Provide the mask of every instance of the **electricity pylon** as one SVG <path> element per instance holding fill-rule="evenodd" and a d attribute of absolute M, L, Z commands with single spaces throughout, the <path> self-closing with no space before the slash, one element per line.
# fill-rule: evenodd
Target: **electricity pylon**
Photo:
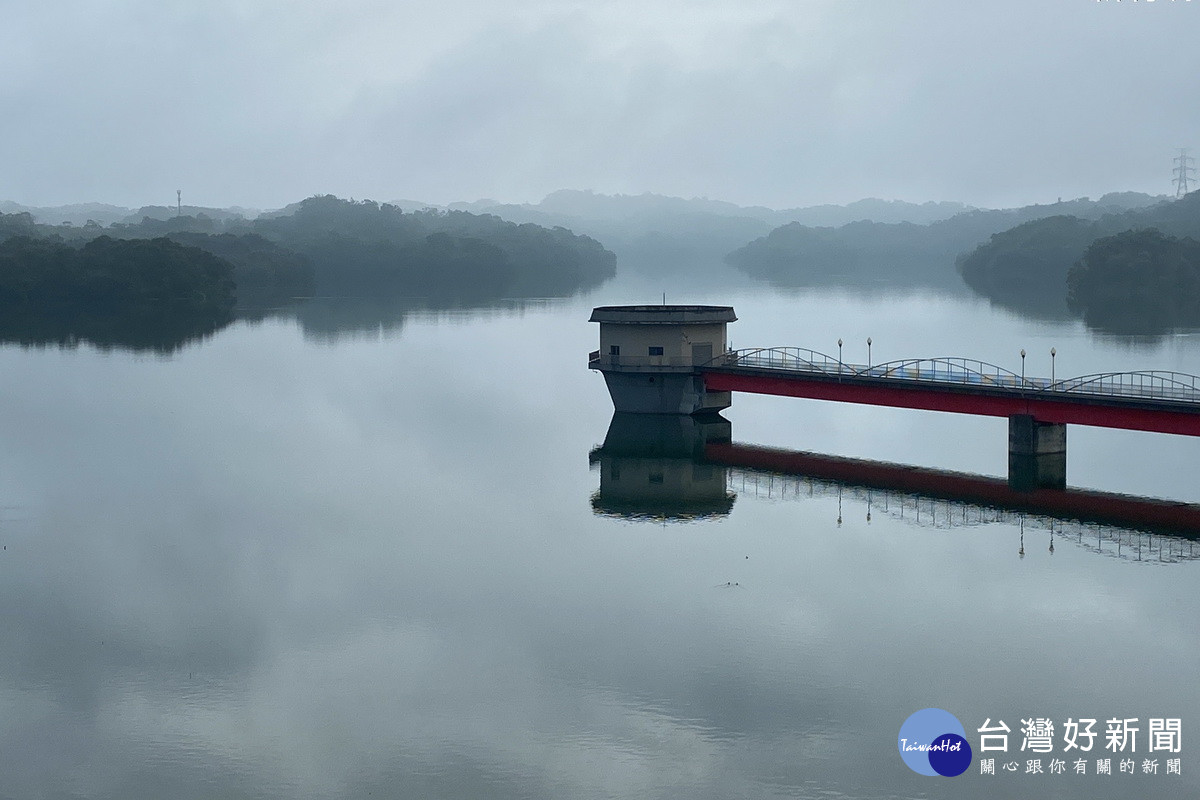
<path fill-rule="evenodd" d="M 1189 172 L 1195 173 L 1195 166 L 1189 166 L 1189 162 L 1194 162 L 1195 159 L 1187 155 L 1187 149 L 1180 149 L 1180 155 L 1172 160 L 1179 165 L 1173 168 L 1173 172 L 1176 176 L 1172 181 L 1177 187 L 1177 198 L 1186 195 L 1189 191 Z"/>

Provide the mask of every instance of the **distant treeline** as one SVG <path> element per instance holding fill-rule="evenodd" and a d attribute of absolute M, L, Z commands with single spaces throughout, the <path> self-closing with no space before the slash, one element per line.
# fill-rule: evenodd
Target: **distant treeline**
<path fill-rule="evenodd" d="M 231 263 L 208 252 L 163 238 L 148 240 L 117 240 L 103 235 L 77 248 L 55 241 L 22 235 L 0 241 L 0 340 L 28 344 L 73 344 L 82 340 L 104 347 L 113 346 L 170 351 L 187 341 L 208 335 L 230 321 L 236 297 Z"/>
<path fill-rule="evenodd" d="M 1179 238 L 1166 235 L 1156 229 L 1142 229 L 1101 238 L 1091 243 L 1082 256 L 1070 269 L 1067 276 L 1068 304 L 1092 326 L 1118 333 L 1144 334 L 1162 332 L 1177 328 L 1200 326 L 1200 242 L 1189 237 Z"/>
<path fill-rule="evenodd" d="M 432 210 L 406 212 L 392 205 L 317 196 L 253 220 L 236 217 L 218 219 L 202 214 L 165 219 L 145 218 L 140 222 L 76 227 L 38 225 L 28 213 L 0 215 L 0 240 L 14 236 L 36 237 L 76 245 L 102 234 L 115 239 L 168 239 L 212 253 L 232 263 L 239 296 L 393 293 L 494 298 L 508 296 L 561 296 L 598 285 L 615 274 L 615 256 L 594 240 L 563 228 L 511 223 L 492 215 Z"/>
<path fill-rule="evenodd" d="M 342 199 L 319 195 L 253 220 L 234 218 L 219 220 L 203 215 L 159 219 L 147 218 L 136 224 L 114 224 L 107 229 L 118 236 L 165 236 L 211 250 L 230 259 L 239 269 L 238 284 L 259 290 L 288 288 L 294 294 L 349 295 L 388 293 L 477 300 L 509 296 L 566 295 L 598 285 L 615 274 L 615 256 L 594 240 L 564 229 L 512 223 L 491 215 L 431 210 L 406 212 L 394 205 Z"/>
<path fill-rule="evenodd" d="M 253 231 L 306 257 L 313 268 L 318 293 L 400 292 L 476 298 L 566 295 L 598 285 L 615 274 L 616 257 L 593 239 L 564 229 L 512 223 L 492 215 L 430 210 L 406 212 L 395 206 L 367 201 L 355 202 L 324 196 L 309 198 L 280 215 L 260 218 L 249 224 Z"/>
<path fill-rule="evenodd" d="M 120 313 L 149 306 L 187 314 L 228 315 L 234 307 L 235 293 L 232 265 L 227 261 L 199 248 L 185 246 L 165 238 L 132 240 L 118 240 L 102 235 L 77 249 L 61 242 L 18 235 L 0 242 L 0 308 L 15 310 L 87 311 L 98 313 Z"/>
<path fill-rule="evenodd" d="M 726 260 L 746 273 L 781 286 L 805 286 L 879 283 L 903 286 L 925 285 L 948 289 L 963 286 L 954 269 L 956 257 L 998 233 L 1030 220 L 1065 214 L 1088 218 L 1152 204 L 1156 199 L 1137 193 L 1108 194 L 1096 201 L 1084 199 L 1005 210 L 972 210 L 926 224 L 859 221 L 836 227 L 814 227 L 795 222 L 777 228 L 727 255 Z"/>
<path fill-rule="evenodd" d="M 208 319 L 215 327 L 226 323 L 235 303 L 244 308 L 275 305 L 315 294 L 346 297 L 424 297 L 446 305 L 486 302 L 505 297 L 563 296 L 598 285 L 615 274 L 615 256 L 594 240 L 563 229 L 507 222 L 495 216 L 430 210 L 407 213 L 392 205 L 319 196 L 253 220 L 232 216 L 220 219 L 201 214 L 110 225 L 52 226 L 38 224 L 29 213 L 0 214 L 0 309 L 6 309 L 10 320 L 40 318 L 38 335 L 50 341 L 69 341 L 79 333 L 73 319 L 103 320 L 109 317 Z M 0 337 L 24 341 L 9 323 L 0 329 Z M 44 320 L 57 319 L 64 325 L 47 332 Z"/>
<path fill-rule="evenodd" d="M 1195 238 L 1200 240 L 1200 192 L 1178 200 L 1089 220 L 1068 216 L 1054 216 L 1031 221 L 995 235 L 958 259 L 958 269 L 968 286 L 997 303 L 1026 313 L 1049 313 L 1059 310 L 1081 314 L 1092 327 L 1128 333 L 1158 334 L 1177 327 L 1200 325 L 1200 314 L 1195 313 L 1197 287 L 1190 266 Z"/>

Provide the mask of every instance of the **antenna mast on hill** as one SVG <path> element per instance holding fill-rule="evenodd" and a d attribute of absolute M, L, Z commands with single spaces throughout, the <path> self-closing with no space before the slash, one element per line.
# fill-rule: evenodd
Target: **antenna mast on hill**
<path fill-rule="evenodd" d="M 181 216 L 181 190 L 177 188 L 177 216 Z"/>
<path fill-rule="evenodd" d="M 1195 159 L 1187 155 L 1187 149 L 1181 148 L 1179 156 L 1172 160 L 1180 165 L 1173 168 L 1173 173 L 1177 176 L 1171 181 L 1177 185 L 1177 198 L 1186 195 L 1189 191 L 1189 172 L 1195 173 L 1195 167 L 1189 166 L 1189 162 L 1194 162 Z"/>

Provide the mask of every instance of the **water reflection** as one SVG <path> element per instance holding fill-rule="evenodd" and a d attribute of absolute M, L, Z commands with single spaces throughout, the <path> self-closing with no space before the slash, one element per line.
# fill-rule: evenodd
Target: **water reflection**
<path fill-rule="evenodd" d="M 296 320 L 306 339 L 327 344 L 397 335 L 413 316 L 468 314 L 542 309 L 564 302 L 567 298 L 520 297 L 475 299 L 468 297 L 444 298 L 384 295 L 367 297 L 326 297 L 298 298 L 275 306 L 239 306 L 234 315 L 200 316 L 146 309 L 126 314 L 0 314 L 0 345 L 15 344 L 25 347 L 49 347 L 72 348 L 87 344 L 103 351 L 122 350 L 170 355 L 192 345 L 207 341 L 236 319 L 252 323 L 274 318 Z"/>
<path fill-rule="evenodd" d="M 1176 563 L 1200 558 L 1200 506 L 1142 497 L 1077 489 L 1021 489 L 1002 479 L 881 462 L 733 443 L 730 423 L 718 415 L 703 417 L 614 413 L 604 444 L 591 452 L 590 461 L 600 469 L 600 488 L 591 498 L 595 513 L 635 520 L 683 521 L 728 516 L 738 495 L 774 500 L 800 500 L 818 497 L 837 498 L 837 525 L 842 524 L 844 503 L 860 506 L 867 522 L 881 513 L 903 522 L 933 528 L 969 528 L 1002 524 L 1021 529 L 1022 538 L 1026 528 L 1050 531 L 1052 555 L 1054 535 L 1099 554 L 1155 563 Z"/>
<path fill-rule="evenodd" d="M 706 444 L 730 442 L 730 422 L 719 415 L 692 416 L 615 413 L 604 442 L 589 454 L 589 462 L 600 471 L 600 489 L 592 496 L 592 508 L 599 514 L 638 520 L 682 521 L 726 516 L 732 511 L 735 495 L 727 489 L 728 469 L 707 462 L 703 456 Z"/>
<path fill-rule="evenodd" d="M 185 315 L 173 310 L 166 312 L 148 308 L 131 313 L 110 314 L 62 313 L 58 314 L 30 313 L 6 313 L 0 316 L 0 344 L 16 344 L 26 347 L 54 346 L 68 349 L 87 343 L 103 351 L 116 349 L 164 354 L 172 354 L 189 345 L 206 340 L 232 322 L 231 315 Z"/>
<path fill-rule="evenodd" d="M 373 297 L 313 297 L 282 307 L 241 312 L 241 318 L 254 321 L 270 318 L 294 319 L 307 340 L 327 344 L 397 336 L 411 319 L 429 316 L 479 315 L 491 312 L 504 313 L 546 308 L 565 302 L 566 298 L 519 297 L 470 302 L 462 298 L 455 299 L 380 295 Z"/>

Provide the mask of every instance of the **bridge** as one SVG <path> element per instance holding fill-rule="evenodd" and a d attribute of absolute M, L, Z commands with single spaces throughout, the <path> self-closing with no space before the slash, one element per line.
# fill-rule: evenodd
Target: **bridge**
<path fill-rule="evenodd" d="M 590 319 L 600 323 L 601 348 L 589 354 L 589 367 L 603 373 L 617 412 L 693 414 L 718 411 L 731 405 L 733 392 L 740 392 L 1009 418 L 1009 478 L 1014 487 L 1065 487 L 1067 424 L 1200 436 L 1200 376 L 1170 371 L 1106 372 L 1062 379 L 1026 376 L 984 361 L 959 357 L 915 358 L 876 364 L 846 363 L 839 357 L 800 347 L 728 349 L 725 326 L 736 319 L 731 306 L 598 306 Z"/>
<path fill-rule="evenodd" d="M 994 364 L 968 358 L 928 358 L 900 360 L 871 365 L 846 363 L 820 352 L 794 347 L 730 350 L 696 367 L 711 391 L 736 391 L 1001 417 L 1028 415 L 1043 423 L 1074 424 L 1200 436 L 1200 376 L 1170 371 L 1146 371 L 1099 373 L 1058 380 L 1020 375 Z"/>

